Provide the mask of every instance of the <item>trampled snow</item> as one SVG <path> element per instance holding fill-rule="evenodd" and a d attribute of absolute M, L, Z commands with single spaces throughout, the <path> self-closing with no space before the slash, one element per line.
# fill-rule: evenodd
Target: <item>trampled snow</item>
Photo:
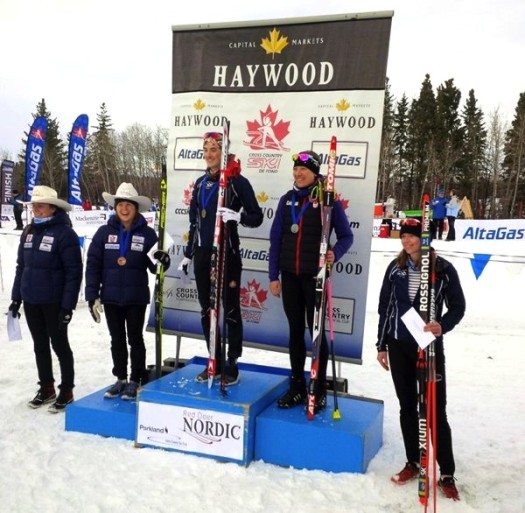
<path fill-rule="evenodd" d="M 64 431 L 64 414 L 50 415 L 45 408 L 33 411 L 25 405 L 38 389 L 32 342 L 22 315 L 23 342 L 7 342 L 6 315 L 1 315 L 0 338 L 0 427 L 0 511 L 12 513 L 102 513 L 174 511 L 178 513 L 292 512 L 311 513 L 369 513 L 383 511 L 398 513 L 421 512 L 415 483 L 399 488 L 388 479 L 406 463 L 398 420 L 398 404 L 389 374 L 376 363 L 377 296 L 386 265 L 400 248 L 400 241 L 392 239 L 373 239 L 362 365 L 341 364 L 341 375 L 349 380 L 349 393 L 384 400 L 384 444 L 364 474 L 334 473 L 283 468 L 257 461 L 247 467 L 176 452 L 145 448 L 139 449 L 130 441 Z M 453 434 L 460 502 L 455 503 L 438 496 L 439 512 L 519 513 L 525 511 L 524 476 L 525 374 L 523 370 L 525 322 L 522 294 L 525 287 L 525 252 L 522 244 L 495 244 L 474 248 L 465 242 L 437 242 L 433 245 L 458 268 L 467 299 L 467 314 L 458 327 L 445 337 L 448 389 L 448 412 Z M 76 368 L 75 397 L 81 398 L 113 383 L 108 333 L 105 324 L 94 324 L 82 296 L 69 328 Z M 8 312 L 19 234 L 10 227 L 0 230 L 1 281 L 0 310 Z M 288 355 L 247 348 L 242 361 L 288 368 Z M 205 356 L 205 346 L 202 340 L 183 339 L 181 357 Z M 471 262 L 479 254 L 493 254 L 477 280 Z M 175 356 L 175 337 L 163 336 L 163 357 Z M 154 333 L 145 332 L 149 364 L 155 361 Z M 324 450 L 321 446 L 304 450 Z M 55 374 L 59 367 L 54 359 Z"/>

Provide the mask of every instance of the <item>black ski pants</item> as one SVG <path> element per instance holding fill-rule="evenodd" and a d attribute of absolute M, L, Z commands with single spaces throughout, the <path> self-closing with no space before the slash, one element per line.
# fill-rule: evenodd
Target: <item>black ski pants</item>
<path fill-rule="evenodd" d="M 419 463 L 419 450 L 418 402 L 417 391 L 417 369 L 418 347 L 415 341 L 401 341 L 389 338 L 388 343 L 388 353 L 390 367 L 395 389 L 400 405 L 400 422 L 406 453 L 407 461 Z M 436 407 L 437 447 L 436 456 L 442 475 L 454 475 L 455 467 L 453 452 L 451 430 L 447 419 L 446 406 L 446 391 L 445 358 L 443 348 L 443 338 L 439 337 L 435 343 L 435 356 L 437 381 L 436 388 Z"/>
<path fill-rule="evenodd" d="M 69 343 L 67 325 L 64 330 L 59 330 L 59 314 L 61 307 L 60 303 L 44 304 L 33 304 L 24 302 L 24 310 L 29 329 L 32 335 L 39 381 L 41 385 L 53 384 L 55 380 L 53 375 L 51 346 L 58 359 L 61 375 L 60 389 L 66 391 L 72 390 L 74 386 L 74 357 Z"/>
<path fill-rule="evenodd" d="M 306 324 L 312 337 L 315 303 L 315 275 L 298 275 L 291 273 L 283 272 L 281 278 L 283 308 L 289 324 L 289 349 L 292 377 L 296 379 L 304 379 L 305 362 L 307 354 L 305 338 Z M 328 360 L 328 346 L 324 329 L 322 333 L 319 357 L 319 373 L 318 380 L 320 393 L 325 392 L 326 382 L 326 372 Z"/>
<path fill-rule="evenodd" d="M 227 355 L 229 359 L 236 359 L 242 356 L 243 328 L 240 304 L 240 294 L 242 267 L 242 261 L 239 253 L 229 250 L 226 260 L 226 267 L 223 278 L 224 282 L 222 298 L 222 303 L 225 314 L 226 327 L 227 331 L 228 349 Z M 211 262 L 212 248 L 197 247 L 194 256 L 194 271 L 199 303 L 201 307 L 201 323 L 207 346 L 209 351 L 210 336 L 211 276 Z M 220 361 L 221 355 L 221 346 L 217 344 L 215 357 Z M 222 327 L 221 317 L 219 317 L 219 332 Z"/>
<path fill-rule="evenodd" d="M 126 380 L 128 375 L 128 343 L 131 367 L 130 380 L 139 383 L 145 383 L 147 380 L 146 361 L 146 350 L 143 335 L 145 316 L 147 305 L 143 304 L 126 305 L 104 304 L 104 310 L 107 323 L 111 338 L 111 352 L 113 364 L 112 374 L 121 380 Z"/>
<path fill-rule="evenodd" d="M 448 231 L 446 240 L 449 241 L 455 241 L 455 223 L 456 217 L 454 216 L 447 216 L 448 224 Z"/>
<path fill-rule="evenodd" d="M 442 218 L 440 219 L 433 219 L 430 224 L 431 231 L 431 235 L 432 239 L 436 239 L 442 240 L 443 233 L 444 229 L 444 219 Z"/>

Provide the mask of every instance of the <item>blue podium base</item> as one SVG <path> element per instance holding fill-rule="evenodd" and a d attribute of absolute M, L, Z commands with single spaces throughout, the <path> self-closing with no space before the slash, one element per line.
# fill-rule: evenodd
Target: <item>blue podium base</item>
<path fill-rule="evenodd" d="M 136 441 L 140 445 L 179 451 L 247 465 L 255 459 L 282 466 L 338 472 L 365 472 L 368 464 L 382 446 L 383 404 L 379 401 L 343 395 L 339 397 L 340 420 L 332 420 L 333 400 L 331 396 L 326 410 L 317 414 L 313 421 L 307 421 L 305 410 L 301 407 L 285 410 L 276 407 L 276 399 L 285 392 L 288 386 L 288 370 L 249 364 L 239 364 L 241 378 L 239 384 L 226 388 L 228 394 L 222 397 L 218 379 L 210 390 L 206 383 L 195 383 L 195 377 L 205 367 L 206 359 L 196 357 L 179 369 L 145 385 L 140 391 L 136 402 L 103 398 L 105 388 L 78 400 L 67 406 L 65 414 L 65 431 L 74 431 Z"/>
<path fill-rule="evenodd" d="M 339 419 L 333 419 L 333 397 L 329 397 L 327 408 L 315 416 L 313 420 L 308 421 L 304 407 L 298 407 L 288 410 L 283 410 L 273 405 L 258 416 L 256 422 L 256 434 L 255 459 L 279 465 L 312 470 L 322 470 L 334 472 L 344 472 L 365 473 L 369 463 L 382 446 L 383 420 L 383 405 L 382 401 L 343 395 L 338 397 Z"/>

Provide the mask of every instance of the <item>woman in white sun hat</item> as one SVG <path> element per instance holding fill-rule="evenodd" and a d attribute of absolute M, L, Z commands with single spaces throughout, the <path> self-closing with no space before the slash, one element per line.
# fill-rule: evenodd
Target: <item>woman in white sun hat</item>
<path fill-rule="evenodd" d="M 147 381 L 146 360 L 146 351 L 143 335 L 146 311 L 150 298 L 148 271 L 155 273 L 156 267 L 147 254 L 157 242 L 158 238 L 153 228 L 149 227 L 141 213 L 150 210 L 152 200 L 139 194 L 131 183 L 121 183 L 114 195 L 106 192 L 102 194 L 105 201 L 114 208 L 115 214 L 110 217 L 106 225 L 99 228 L 93 238 L 87 255 L 85 297 L 88 302 L 92 317 L 96 322 L 100 322 L 102 310 L 104 311 L 111 339 L 112 371 L 117 380 L 105 393 L 104 397 L 109 399 L 121 396 L 126 400 L 135 400 L 139 386 Z M 166 271 L 170 264 L 170 257 L 165 251 L 157 250 L 154 254 Z M 131 368 L 128 382 L 128 343 Z"/>
<path fill-rule="evenodd" d="M 23 301 L 25 315 L 29 329 L 32 335 L 40 388 L 36 395 L 27 405 L 34 409 L 50 403 L 49 412 L 56 413 L 64 410 L 67 404 L 73 401 L 74 373 L 74 360 L 68 337 L 68 326 L 77 303 L 82 279 L 82 262 L 79 238 L 71 226 L 70 220 L 66 212 L 71 210 L 71 205 L 57 197 L 57 192 L 48 186 L 38 185 L 34 187 L 30 202 L 26 202 L 33 210 L 33 220 L 23 231 L 19 243 L 16 271 L 9 310 L 12 316 L 19 316 L 19 310 Z M 61 379 L 58 398 L 55 392 L 51 347 L 59 360 Z"/>

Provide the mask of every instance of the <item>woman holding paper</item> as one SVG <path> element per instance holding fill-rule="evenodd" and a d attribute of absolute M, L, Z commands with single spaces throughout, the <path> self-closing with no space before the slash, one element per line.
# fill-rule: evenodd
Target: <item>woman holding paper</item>
<path fill-rule="evenodd" d="M 377 346 L 378 351 L 377 360 L 385 370 L 390 370 L 400 405 L 400 421 L 407 461 L 405 467 L 391 478 L 395 484 L 404 484 L 417 478 L 419 471 L 419 438 L 417 385 L 417 362 L 419 347 L 413 335 L 414 327 L 409 330 L 402 317 L 413 308 L 419 312 L 421 274 L 420 270 L 421 248 L 421 223 L 415 219 L 404 219 L 401 224 L 400 236 L 402 249 L 396 258 L 388 265 L 380 293 L 378 313 L 379 319 Z M 465 300 L 457 271 L 450 262 L 438 256 L 431 249 L 431 264 L 436 273 L 435 294 L 435 319 L 423 326 L 423 330 L 435 336 L 436 372 L 439 377 L 436 387 L 437 439 L 437 458 L 441 475 L 439 485 L 446 497 L 459 500 L 454 478 L 455 466 L 453 453 L 451 432 L 446 413 L 446 394 L 445 361 L 443 346 L 443 335 L 453 329 L 461 321 L 465 311 Z M 443 314 L 444 303 L 447 309 Z"/>
<path fill-rule="evenodd" d="M 67 405 L 73 401 L 73 389 L 75 385 L 74 359 L 68 336 L 68 326 L 77 304 L 82 278 L 82 262 L 79 238 L 73 229 L 67 213 L 72 208 L 70 204 L 58 198 L 56 191 L 48 186 L 38 185 L 33 189 L 30 201 L 26 203 L 31 207 L 33 216 L 31 223 L 26 226 L 21 235 L 19 243 L 15 277 L 11 296 L 12 302 L 8 309 L 12 317 L 18 317 L 20 308 L 23 302 L 26 320 L 32 337 L 40 388 L 34 398 L 27 403 L 29 407 L 36 409 L 49 404 L 48 412 L 55 413 L 64 411 Z M 59 394 L 56 395 L 51 348 L 56 355 L 59 362 L 60 374 Z"/>

